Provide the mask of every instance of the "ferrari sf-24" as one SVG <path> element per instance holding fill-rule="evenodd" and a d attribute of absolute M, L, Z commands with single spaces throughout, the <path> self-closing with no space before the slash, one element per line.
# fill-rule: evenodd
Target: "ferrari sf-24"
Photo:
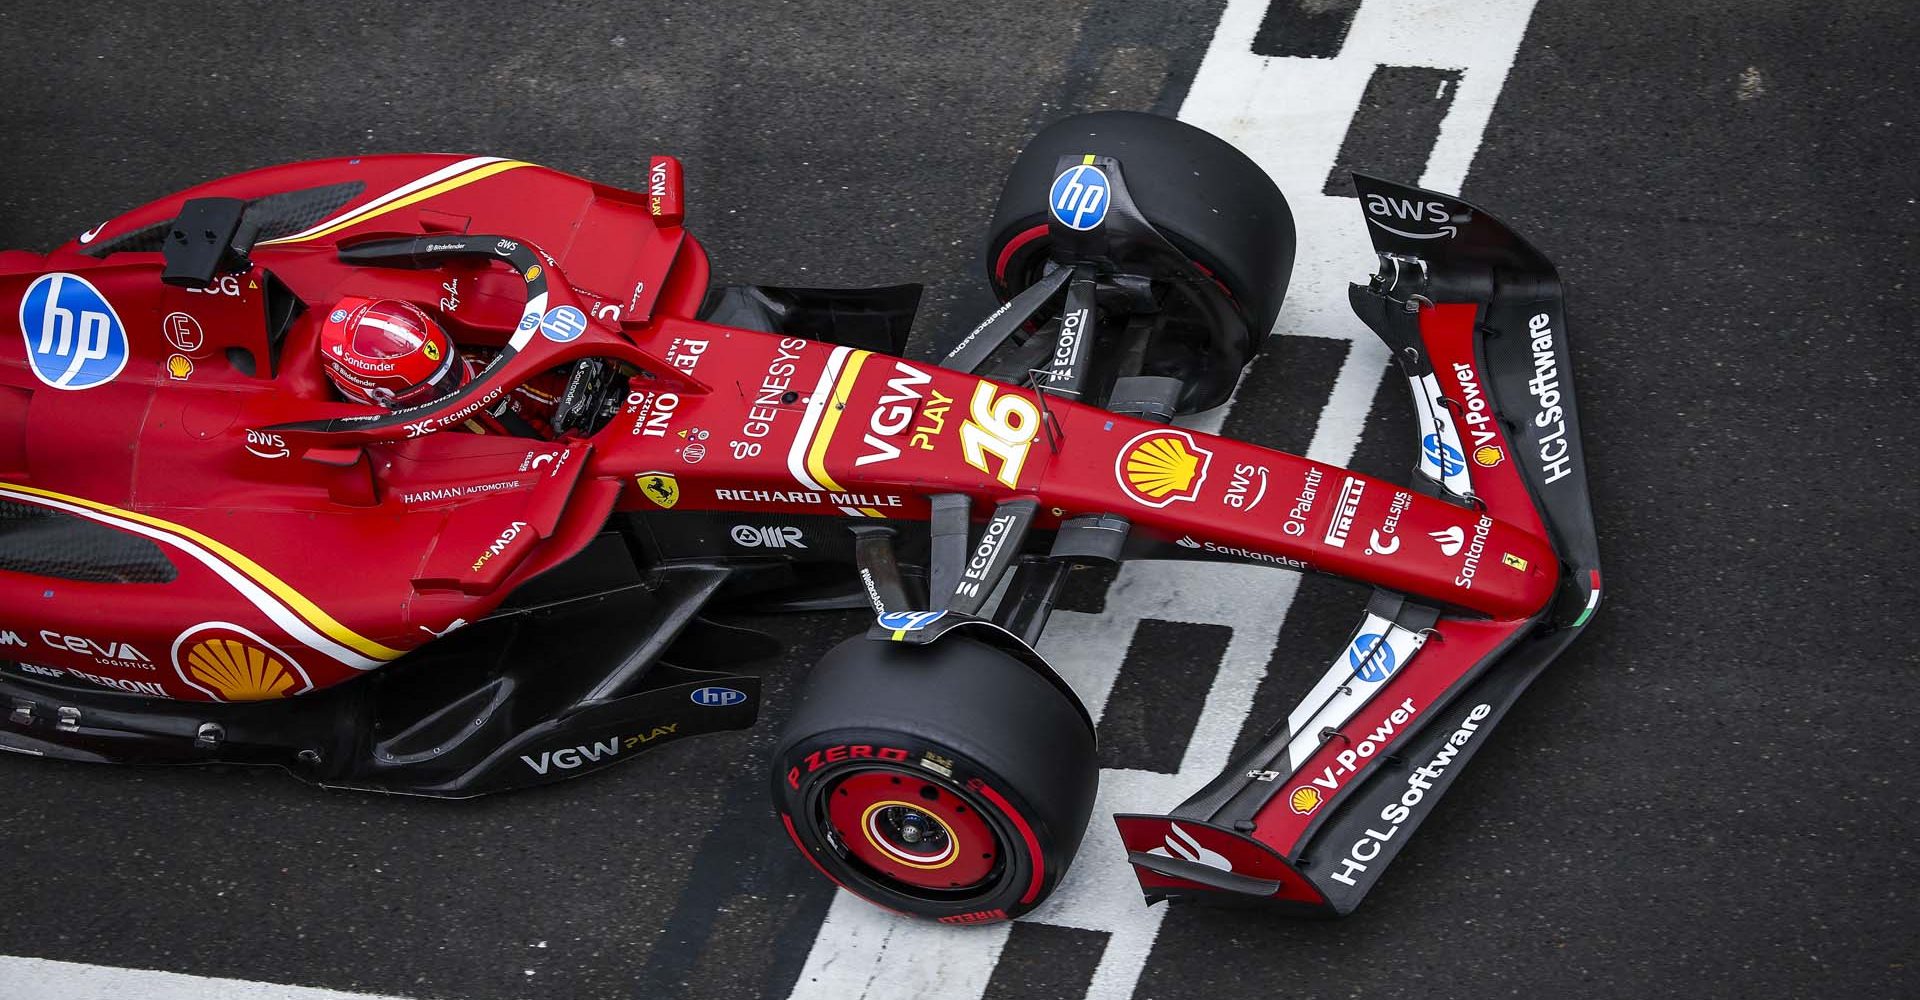
<path fill-rule="evenodd" d="M 1113 111 L 1067 118 L 1040 131 L 1013 164 L 987 235 L 986 274 L 1002 305 L 933 361 L 904 356 L 919 286 L 835 290 L 713 283 L 703 246 L 686 228 L 681 163 L 654 156 L 637 192 L 494 156 L 380 155 L 297 163 L 218 179 L 108 220 L 48 254 L 0 252 L 0 304 L 19 324 L 0 361 L 0 750 L 87 763 L 273 765 L 324 786 L 451 799 L 552 782 L 603 769 L 673 740 L 754 723 L 773 640 L 716 614 L 867 609 L 872 625 L 829 650 L 808 675 L 769 765 L 775 824 L 825 876 L 879 906 L 958 925 L 1006 920 L 1033 909 L 1060 885 L 1090 820 L 1098 772 L 1090 712 L 1036 649 L 1075 571 L 1139 559 L 1207 560 L 1337 576 L 1362 584 L 1359 622 L 1305 697 L 1226 771 L 1167 812 L 1114 817 L 1145 897 L 1255 900 L 1300 913 L 1349 913 L 1380 876 L 1526 686 L 1587 625 L 1601 594 L 1561 283 L 1552 264 L 1496 218 L 1458 198 L 1358 174 L 1353 181 L 1379 266 L 1348 297 L 1410 385 L 1417 423 L 1407 485 L 1183 427 L 1181 419 L 1223 404 L 1278 321 L 1296 248 L 1289 204 L 1261 168 L 1222 139 L 1170 119 Z"/>

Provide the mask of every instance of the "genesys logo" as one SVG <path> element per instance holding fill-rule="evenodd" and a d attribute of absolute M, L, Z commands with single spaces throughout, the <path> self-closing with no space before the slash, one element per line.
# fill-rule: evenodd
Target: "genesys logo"
<path fill-rule="evenodd" d="M 1163 508 L 1175 502 L 1195 500 L 1203 486 L 1213 453 L 1198 446 L 1190 432 L 1172 429 L 1156 429 L 1137 436 L 1119 451 L 1115 467 L 1116 480 L 1123 491 L 1136 502 L 1148 507 Z"/>
<path fill-rule="evenodd" d="M 38 380 L 51 387 L 64 390 L 84 390 L 111 382 L 123 371 L 130 354 L 126 331 L 112 305 L 96 287 L 79 275 L 56 273 L 43 275 L 30 284 L 19 307 L 19 322 L 30 366 Z"/>

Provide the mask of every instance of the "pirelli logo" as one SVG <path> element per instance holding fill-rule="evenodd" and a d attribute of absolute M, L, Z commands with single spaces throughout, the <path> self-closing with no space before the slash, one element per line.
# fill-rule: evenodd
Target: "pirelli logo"
<path fill-rule="evenodd" d="M 1336 547 L 1344 547 L 1362 497 L 1365 484 L 1354 476 L 1346 476 L 1323 539 L 1327 544 Z"/>

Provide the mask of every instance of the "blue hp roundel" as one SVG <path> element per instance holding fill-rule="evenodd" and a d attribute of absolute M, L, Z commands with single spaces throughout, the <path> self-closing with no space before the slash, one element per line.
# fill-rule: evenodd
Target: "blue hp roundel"
<path fill-rule="evenodd" d="M 1088 230 L 1098 226 L 1103 222 L 1109 206 L 1111 190 L 1107 176 L 1098 168 L 1089 164 L 1081 164 L 1070 168 L 1056 177 L 1050 192 L 1050 207 L 1053 215 L 1061 223 L 1075 230 Z"/>
<path fill-rule="evenodd" d="M 742 703 L 748 699 L 744 692 L 729 687 L 717 686 L 706 686 L 690 692 L 690 699 L 694 704 L 704 707 L 726 707 Z"/>
<path fill-rule="evenodd" d="M 1423 447 L 1426 459 L 1440 469 L 1443 478 L 1458 475 L 1465 469 L 1465 457 L 1459 450 L 1441 440 L 1437 434 L 1428 434 L 1423 439 Z"/>
<path fill-rule="evenodd" d="M 89 389 L 111 381 L 124 369 L 130 353 L 127 333 L 112 306 L 90 282 L 74 274 L 54 273 L 41 276 L 29 286 L 20 304 L 19 320 L 29 362 L 37 378 L 51 387 L 69 390 Z"/>
<path fill-rule="evenodd" d="M 554 307 L 546 313 L 541 323 L 541 332 L 549 339 L 559 342 L 569 342 L 578 338 L 587 329 L 587 319 L 582 311 L 572 306 L 562 306 Z"/>
<path fill-rule="evenodd" d="M 1396 667 L 1396 658 L 1392 648 L 1381 634 L 1369 633 L 1355 639 L 1348 653 L 1349 662 L 1356 675 L 1363 681 L 1372 682 L 1384 681 L 1393 674 Z"/>

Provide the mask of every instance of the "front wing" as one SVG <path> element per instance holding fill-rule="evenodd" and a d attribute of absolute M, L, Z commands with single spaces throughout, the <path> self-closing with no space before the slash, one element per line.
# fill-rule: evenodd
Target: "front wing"
<path fill-rule="evenodd" d="M 1576 410 L 1561 285 L 1554 266 L 1497 219 L 1456 198 L 1358 175 L 1355 182 L 1382 270 L 1368 285 L 1351 288 L 1354 311 L 1386 342 L 1414 394 L 1420 451 L 1413 488 L 1537 530 L 1550 541 L 1561 563 L 1561 583 L 1550 605 L 1525 620 L 1490 621 L 1376 590 L 1349 642 L 1313 689 L 1259 746 L 1167 815 L 1117 815 L 1119 831 L 1148 902 L 1183 896 L 1260 900 L 1314 914 L 1351 913 L 1527 686 L 1580 632 L 1598 605 L 1601 583 Z M 1399 537 L 1391 515 L 1381 523 L 1329 525 L 1355 544 L 1386 555 L 1402 545 L 1435 545 L 1462 562 L 1456 586 L 1469 586 L 1483 564 L 1518 557 L 1489 550 L 1478 536 Z"/>

